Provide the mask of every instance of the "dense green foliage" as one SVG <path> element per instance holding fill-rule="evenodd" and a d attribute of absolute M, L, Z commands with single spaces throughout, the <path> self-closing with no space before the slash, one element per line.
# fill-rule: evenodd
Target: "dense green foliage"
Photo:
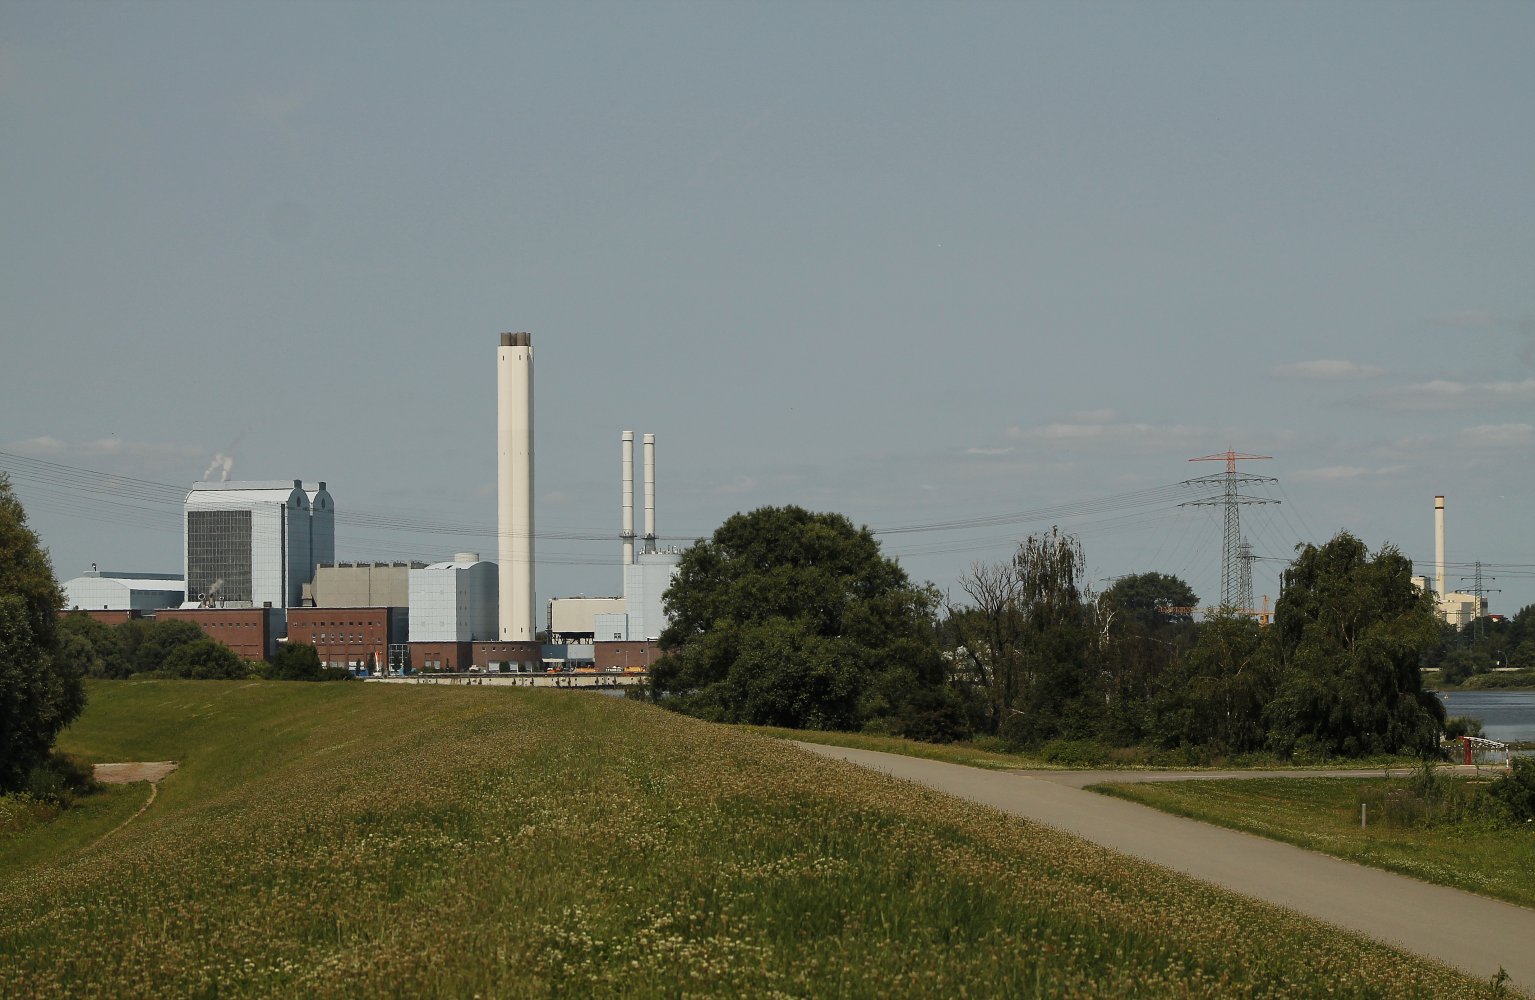
<path fill-rule="evenodd" d="M 1513 821 L 1523 823 L 1535 822 L 1535 758 L 1521 756 L 1511 759 L 1509 772 L 1493 784 L 1488 793 L 1502 804 Z"/>
<path fill-rule="evenodd" d="M 250 667 L 224 644 L 208 638 L 200 638 L 175 646 L 166 656 L 158 674 L 165 677 L 204 680 L 237 679 L 248 677 L 251 673 Z"/>
<path fill-rule="evenodd" d="M 1442 703 L 1422 689 L 1419 663 L 1423 653 L 1435 643 L 1438 629 L 1430 598 L 1413 587 L 1411 561 L 1389 546 L 1371 557 L 1363 543 L 1345 532 L 1322 547 L 1306 546 L 1284 576 L 1283 592 L 1276 605 L 1273 631 L 1280 671 L 1276 695 L 1265 711 L 1270 745 L 1278 751 L 1352 755 L 1404 751 L 1431 752 L 1444 719 Z"/>
<path fill-rule="evenodd" d="M 1517 671 L 1535 673 L 1535 604 L 1507 618 L 1482 617 L 1460 628 L 1449 625 L 1441 626 L 1436 645 L 1425 654 L 1424 667 L 1440 669 L 1443 683 L 1474 688 L 1510 686 L 1532 686 L 1535 682 L 1529 675 L 1491 674 L 1494 669 L 1511 668 Z"/>
<path fill-rule="evenodd" d="M 316 681 L 325 679 L 326 675 L 325 669 L 314 646 L 306 643 L 291 641 L 282 645 L 265 674 L 269 679 L 282 680 Z"/>
<path fill-rule="evenodd" d="M 901 997 L 983 996 L 1370 997 L 1478 996 L 1480 985 L 1443 967 L 945 795 L 633 702 L 547 689 L 113 681 L 93 683 L 91 705 L 60 745 L 102 759 L 179 759 L 151 807 L 119 829 L 57 848 L 46 830 L 8 844 L 4 859 L 27 852 L 35 860 L 0 883 L 0 996 L 583 996 L 588 997 L 770 996 Z"/>
<path fill-rule="evenodd" d="M 1076 539 L 1055 529 L 1028 537 L 1006 564 L 978 564 L 959 581 L 967 602 L 949 602 L 936 625 L 930 592 L 911 586 L 897 565 L 881 556 L 872 535 L 838 516 L 770 508 L 730 518 L 713 537 L 688 550 L 666 599 L 672 623 L 661 639 L 669 655 L 652 670 L 651 694 L 668 706 L 723 721 L 795 728 L 863 729 L 942 741 L 975 734 L 993 737 L 1014 750 L 1050 745 L 1087 747 L 1099 758 L 1111 748 L 1137 746 L 1153 753 L 1177 753 L 1190 762 L 1266 753 L 1300 761 L 1433 753 L 1444 722 L 1442 704 L 1422 687 L 1421 664 L 1445 641 L 1430 601 L 1412 585 L 1412 563 L 1389 545 L 1374 554 L 1346 531 L 1324 544 L 1299 547 L 1269 627 L 1243 615 L 1223 614 L 1195 622 L 1196 595 L 1183 580 L 1156 571 L 1121 577 L 1099 596 L 1087 585 L 1084 553 Z M 1522 643 L 1529 609 L 1492 630 L 1497 642 Z"/>
<path fill-rule="evenodd" d="M 683 554 L 676 579 L 664 598 L 670 621 L 660 640 L 667 655 L 651 667 L 650 692 L 661 704 L 717 720 L 799 728 L 855 728 L 878 721 L 900 732 L 919 730 L 931 738 L 954 738 L 965 725 L 944 685 L 944 667 L 935 636 L 935 594 L 912 585 L 897 563 L 882 556 L 872 534 L 839 515 L 812 513 L 793 506 L 735 515 Z"/>
<path fill-rule="evenodd" d="M 962 583 L 973 604 L 952 609 L 945 629 L 974 691 L 988 729 L 1016 748 L 1039 747 L 1050 741 L 1187 748 L 1207 758 L 1262 751 L 1309 758 L 1431 752 L 1443 720 L 1441 704 L 1421 687 L 1419 660 L 1438 635 L 1431 606 L 1411 585 L 1411 563 L 1390 547 L 1372 556 L 1358 540 L 1343 532 L 1322 547 L 1305 546 L 1289 569 L 1273 627 L 1265 628 L 1249 617 L 1227 615 L 1193 623 L 1194 594 L 1182 580 L 1157 573 L 1129 575 L 1095 599 L 1082 582 L 1082 556 L 1074 541 L 1053 531 L 1027 539 L 1010 565 L 977 567 Z"/>
<path fill-rule="evenodd" d="M 60 621 L 60 659 L 87 677 L 118 679 L 140 674 L 189 679 L 233 679 L 249 676 L 252 669 L 224 644 L 209 638 L 195 623 L 179 619 L 131 620 L 115 626 L 95 621 L 81 611 L 64 615 Z"/>
<path fill-rule="evenodd" d="M 8 478 L 0 473 L 0 792 L 23 788 L 33 770 L 46 762 L 57 733 L 80 713 L 85 700 L 81 671 L 57 655 L 59 646 L 57 615 L 64 600 L 50 563 L 35 534 L 27 527 L 25 511 L 12 492 Z"/>

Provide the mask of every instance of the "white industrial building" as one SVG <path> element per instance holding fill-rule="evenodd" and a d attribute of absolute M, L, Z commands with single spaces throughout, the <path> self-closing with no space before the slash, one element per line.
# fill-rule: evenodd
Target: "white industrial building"
<path fill-rule="evenodd" d="M 99 611 L 129 611 L 148 612 L 180 606 L 184 599 L 185 590 L 183 577 L 173 574 L 97 571 L 93 570 L 63 583 L 64 610 Z"/>
<path fill-rule="evenodd" d="M 644 482 L 644 535 L 637 538 L 634 528 L 634 432 L 625 430 L 621 435 L 622 515 L 621 525 L 623 597 L 615 598 L 562 598 L 551 601 L 549 617 L 551 641 L 558 635 L 566 641 L 578 641 L 583 635 L 595 643 L 655 641 L 667 623 L 663 605 L 664 595 L 678 571 L 681 551 L 674 547 L 662 552 L 657 546 L 655 511 L 656 507 L 655 436 L 647 433 L 642 437 Z"/>
<path fill-rule="evenodd" d="M 496 640 L 498 634 L 499 572 L 495 564 L 480 560 L 478 553 L 464 552 L 455 555 L 454 559 L 409 570 L 409 634 L 413 643 L 434 642 L 490 642 Z"/>
<path fill-rule="evenodd" d="M 307 487 L 299 480 L 282 481 L 198 482 L 187 495 L 184 507 L 184 557 L 187 604 L 215 607 L 288 607 L 300 605 L 303 585 L 312 581 L 317 562 L 334 562 L 334 503 L 323 482 Z"/>

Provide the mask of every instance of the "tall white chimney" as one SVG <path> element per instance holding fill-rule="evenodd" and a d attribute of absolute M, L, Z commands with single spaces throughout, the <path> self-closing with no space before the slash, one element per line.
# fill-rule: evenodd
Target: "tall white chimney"
<path fill-rule="evenodd" d="M 497 362 L 498 408 L 498 451 L 499 633 L 501 641 L 528 642 L 535 640 L 533 570 L 533 355 L 530 333 L 501 333 Z"/>
<path fill-rule="evenodd" d="M 643 437 L 643 451 L 645 486 L 645 506 L 644 515 L 645 538 L 644 552 L 656 552 L 655 513 L 655 435 L 647 432 Z"/>
<path fill-rule="evenodd" d="M 1437 495 L 1434 502 L 1435 510 L 1435 573 L 1436 601 L 1443 601 L 1446 595 L 1445 584 L 1445 501 L 1444 495 Z"/>
<path fill-rule="evenodd" d="M 633 455 L 634 433 L 630 431 L 623 431 L 621 437 L 622 469 L 622 518 L 621 537 L 623 545 L 623 565 L 631 565 L 634 561 L 634 492 Z"/>

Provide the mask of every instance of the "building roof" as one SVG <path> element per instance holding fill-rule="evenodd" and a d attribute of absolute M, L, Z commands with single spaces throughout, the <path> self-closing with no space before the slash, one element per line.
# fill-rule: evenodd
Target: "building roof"
<path fill-rule="evenodd" d="M 309 502 L 309 495 L 303 488 L 299 480 L 266 481 L 196 482 L 187 495 L 185 505 L 206 508 L 236 508 L 255 503 L 278 504 L 286 505 L 296 496 L 302 498 L 302 506 L 307 509 Z"/>
<path fill-rule="evenodd" d="M 137 576 L 126 574 L 88 573 L 64 582 L 64 587 L 96 582 L 107 582 L 131 590 L 139 591 L 184 593 L 185 588 L 184 578 L 178 576 L 171 576 L 160 574 L 152 574 Z"/>

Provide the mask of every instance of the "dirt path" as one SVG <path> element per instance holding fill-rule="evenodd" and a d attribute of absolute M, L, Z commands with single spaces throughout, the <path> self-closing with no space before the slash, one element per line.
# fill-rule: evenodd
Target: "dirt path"
<path fill-rule="evenodd" d="M 156 783 L 179 766 L 176 761 L 160 761 L 95 764 L 93 769 L 95 779 L 103 783 L 115 784 L 142 781 Z"/>
<path fill-rule="evenodd" d="M 125 827 L 149 809 L 156 799 L 159 781 L 178 767 L 178 763 L 174 761 L 134 762 L 97 764 L 93 766 L 94 777 L 100 782 L 110 784 L 128 784 L 146 780 L 150 785 L 150 795 L 143 805 L 132 815 L 91 843 L 90 848 L 95 846 Z"/>
<path fill-rule="evenodd" d="M 796 744 L 820 756 L 847 761 L 981 803 L 1254 898 L 1270 902 L 1409 951 L 1439 960 L 1486 982 L 1503 967 L 1511 977 L 1510 985 L 1528 992 L 1535 987 L 1535 910 L 1343 861 L 1285 844 L 1159 812 L 1149 807 L 1081 790 L 1080 785 L 1115 780 L 1120 776 L 1107 772 L 1001 772 L 853 748 Z M 1143 776 L 1167 772 L 1124 772 Z"/>

